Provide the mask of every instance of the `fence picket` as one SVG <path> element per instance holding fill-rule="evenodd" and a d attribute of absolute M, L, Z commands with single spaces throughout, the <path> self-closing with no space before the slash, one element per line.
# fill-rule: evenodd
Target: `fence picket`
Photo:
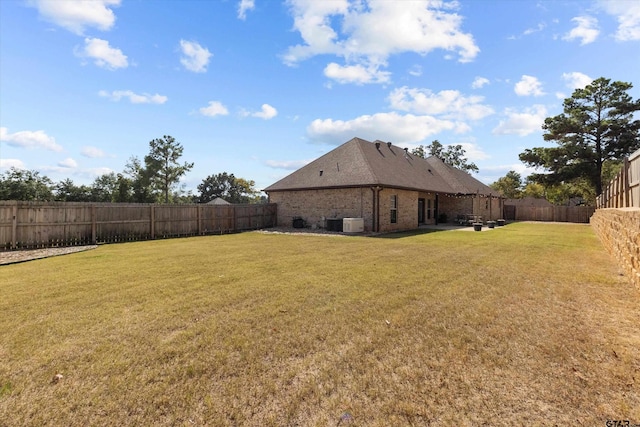
<path fill-rule="evenodd" d="M 624 160 L 621 171 L 610 182 L 597 197 L 597 208 L 611 208 L 640 207 L 640 150 L 638 150 Z"/>
<path fill-rule="evenodd" d="M 110 203 L 45 202 L 0 201 L 0 251 L 5 250 L 60 246 L 82 245 L 90 243 L 106 243 L 153 239 L 157 237 L 172 237 L 230 233 L 247 230 L 272 227 L 276 225 L 276 204 L 240 205 L 169 205 Z"/>

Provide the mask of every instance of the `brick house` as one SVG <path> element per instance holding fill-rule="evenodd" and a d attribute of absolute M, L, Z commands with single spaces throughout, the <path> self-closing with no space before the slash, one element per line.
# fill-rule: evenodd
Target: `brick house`
<path fill-rule="evenodd" d="M 332 218 L 363 218 L 365 231 L 383 232 L 415 229 L 421 225 L 455 221 L 459 216 L 472 214 L 481 216 L 484 221 L 501 218 L 502 200 L 495 191 L 465 172 L 446 164 L 437 157 L 421 158 L 413 155 L 403 148 L 379 141 L 371 142 L 358 138 L 354 138 L 266 188 L 270 203 L 277 203 L 277 222 L 279 226 L 292 226 L 294 219 L 302 219 L 307 226 L 324 228 Z"/>

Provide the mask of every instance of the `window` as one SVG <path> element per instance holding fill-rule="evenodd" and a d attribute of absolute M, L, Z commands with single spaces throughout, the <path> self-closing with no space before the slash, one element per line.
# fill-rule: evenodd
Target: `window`
<path fill-rule="evenodd" d="M 427 219 L 429 219 L 429 221 L 432 217 L 432 201 L 433 200 L 429 199 L 427 201 Z"/>
<path fill-rule="evenodd" d="M 390 206 L 390 222 L 393 223 L 397 223 L 397 195 L 391 195 Z"/>

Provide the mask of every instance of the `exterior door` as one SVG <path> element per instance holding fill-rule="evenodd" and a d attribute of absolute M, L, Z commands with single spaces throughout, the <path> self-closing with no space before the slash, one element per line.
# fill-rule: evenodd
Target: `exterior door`
<path fill-rule="evenodd" d="M 419 198 L 418 201 L 418 223 L 420 224 L 424 224 L 425 222 L 425 199 L 423 198 Z"/>

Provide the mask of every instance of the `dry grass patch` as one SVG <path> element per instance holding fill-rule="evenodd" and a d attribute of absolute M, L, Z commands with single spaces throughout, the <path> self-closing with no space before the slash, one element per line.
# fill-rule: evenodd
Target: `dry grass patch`
<path fill-rule="evenodd" d="M 111 245 L 89 252 L 1 267 L 0 305 L 0 424 L 15 425 L 326 425 L 346 424 L 366 426 L 563 424 L 603 426 L 607 419 L 631 419 L 640 424 L 640 332 L 638 328 L 640 297 L 604 251 L 589 226 L 565 224 L 520 224 L 484 233 L 447 232 L 395 235 L 384 238 L 273 235 L 257 233 Z"/>

